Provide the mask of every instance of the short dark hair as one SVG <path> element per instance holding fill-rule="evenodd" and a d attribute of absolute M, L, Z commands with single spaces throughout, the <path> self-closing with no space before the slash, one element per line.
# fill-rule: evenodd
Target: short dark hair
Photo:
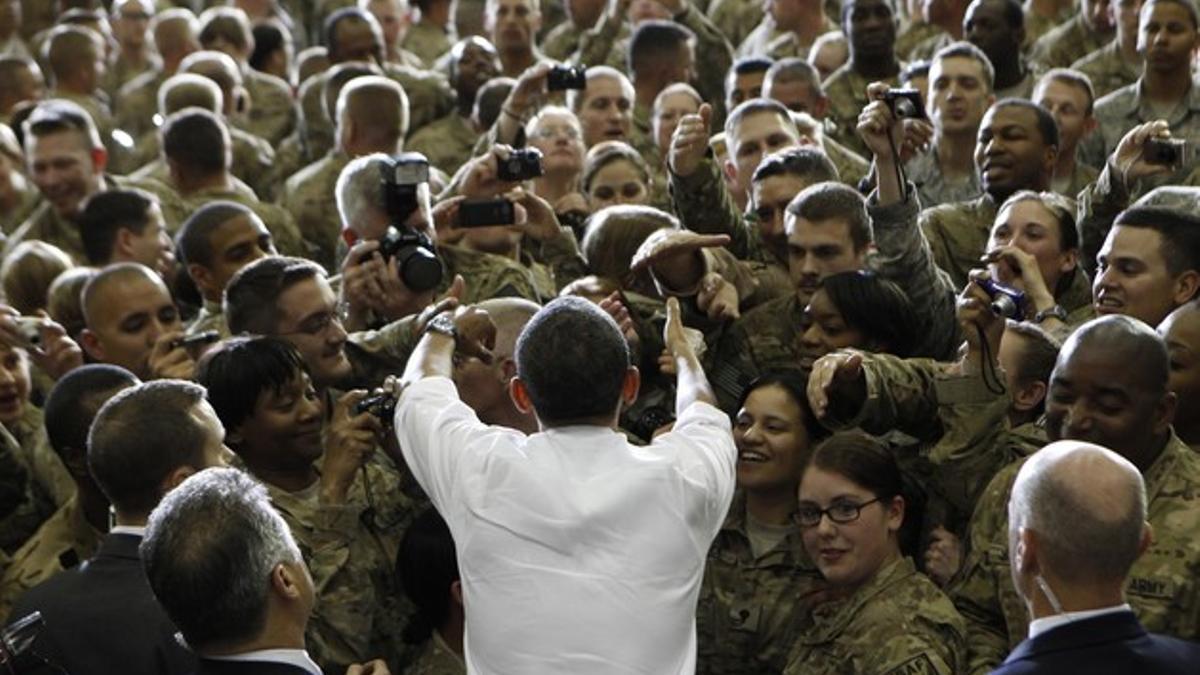
<path fill-rule="evenodd" d="M 614 413 L 617 409 L 626 372 L 630 364 L 629 348 L 615 321 L 591 302 L 579 297 L 561 297 L 550 302 L 531 319 L 518 337 L 515 353 L 518 375 L 524 384 L 540 420 L 549 425 L 564 425 Z"/>
<path fill-rule="evenodd" d="M 472 111 L 481 127 L 489 130 L 501 113 L 502 106 L 507 97 L 515 86 L 516 80 L 511 78 L 497 77 L 489 80 L 478 90 Z"/>
<path fill-rule="evenodd" d="M 917 60 L 911 62 L 902 69 L 899 75 L 899 81 L 904 85 L 908 85 L 913 79 L 921 77 L 928 77 L 931 67 L 931 62 L 927 60 Z"/>
<path fill-rule="evenodd" d="M 22 124 L 22 146 L 28 147 L 28 137 L 41 137 L 66 131 L 72 131 L 82 134 L 93 149 L 98 149 L 103 147 L 97 127 L 89 114 L 76 103 L 63 99 L 50 99 L 37 104 L 31 110 Z"/>
<path fill-rule="evenodd" d="M 821 287 L 838 310 L 846 324 L 860 331 L 866 339 L 879 345 L 878 351 L 883 351 L 886 345 L 886 352 L 902 357 L 912 356 L 918 340 L 919 329 L 911 301 L 899 286 L 871 271 L 850 271 L 830 275 L 821 280 Z"/>
<path fill-rule="evenodd" d="M 733 63 L 728 72 L 725 81 L 725 94 L 728 98 L 730 92 L 731 86 L 738 76 L 749 75 L 767 72 L 773 64 L 773 60 L 769 58 L 760 56 L 753 56 L 751 57 L 744 57 L 739 59 Z"/>
<path fill-rule="evenodd" d="M 253 415 L 258 401 L 262 394 L 268 391 L 278 392 L 308 370 L 307 364 L 294 346 L 283 339 L 271 337 L 235 337 L 224 341 L 206 353 L 197 366 L 197 382 L 207 390 L 207 397 L 222 423 L 228 430 L 235 430 Z"/>
<path fill-rule="evenodd" d="M 85 457 L 89 429 L 100 408 L 116 391 L 138 385 L 139 379 L 123 367 L 107 364 L 87 364 L 69 372 L 56 382 L 47 397 L 44 408 L 44 421 L 50 445 L 65 463 L 76 456 Z"/>
<path fill-rule="evenodd" d="M 305 564 L 287 524 L 271 504 L 266 488 L 245 472 L 231 468 L 212 468 L 192 476 L 168 494 L 150 516 L 139 553 L 153 594 L 192 648 L 200 650 L 213 645 L 225 645 L 247 640 L 260 633 L 267 619 L 270 576 L 280 563 Z"/>
<path fill-rule="evenodd" d="M 1158 232 L 1161 238 L 1160 252 L 1166 263 L 1168 272 L 1174 277 L 1191 270 L 1200 270 L 1200 216 L 1175 209 L 1158 206 L 1136 206 L 1126 210 L 1117 216 L 1113 226 L 1123 226 L 1150 229 Z"/>
<path fill-rule="evenodd" d="M 1045 145 L 1058 147 L 1060 141 L 1058 125 L 1050 112 L 1027 99 L 1010 97 L 999 100 L 991 107 L 995 110 L 1007 107 L 1021 108 L 1033 112 L 1036 117 L 1038 130 Z"/>
<path fill-rule="evenodd" d="M 862 251 L 873 242 L 873 234 L 872 223 L 866 209 L 866 201 L 860 193 L 846 185 L 831 181 L 812 185 L 800 192 L 788 205 L 787 211 L 794 216 L 813 222 L 818 222 L 833 219 L 840 219 L 847 223 L 852 242 L 856 251 Z"/>
<path fill-rule="evenodd" d="M 802 422 L 810 440 L 815 443 L 829 436 L 831 432 L 818 422 L 809 402 L 807 394 L 808 374 L 799 371 L 787 370 L 773 370 L 765 373 L 751 382 L 743 389 L 736 406 L 739 411 L 754 391 L 768 387 L 777 387 L 783 390 L 801 410 L 803 414 Z"/>
<path fill-rule="evenodd" d="M 778 83 L 798 81 L 807 83 L 812 89 L 812 93 L 816 96 L 821 97 L 825 95 L 820 76 L 815 67 L 802 58 L 788 57 L 777 61 L 768 69 L 766 78 Z"/>
<path fill-rule="evenodd" d="M 752 176 L 752 183 L 758 183 L 770 177 L 788 175 L 799 177 L 811 184 L 840 180 L 837 168 L 826 154 L 817 148 L 805 146 L 799 146 L 785 149 L 764 157 Z"/>
<path fill-rule="evenodd" d="M 434 508 L 428 508 L 416 517 L 405 532 L 400 543 L 396 564 L 397 576 L 402 582 L 405 593 L 416 607 L 403 631 L 404 642 L 411 644 L 423 644 L 449 617 L 450 585 L 460 579 L 454 540 L 448 527 L 441 515 Z"/>
<path fill-rule="evenodd" d="M 88 263 L 97 266 L 104 266 L 111 262 L 119 230 L 126 229 L 138 235 L 142 235 L 149 223 L 149 211 L 156 203 L 155 199 L 147 193 L 134 189 L 115 189 L 94 194 L 87 200 L 78 220 L 78 226 L 83 247 Z"/>
<path fill-rule="evenodd" d="M 237 202 L 219 200 L 206 203 L 187 218 L 176 235 L 176 252 L 182 264 L 198 264 L 207 268 L 212 265 L 214 252 L 210 240 L 212 233 L 222 225 L 236 217 L 241 216 L 249 217 L 255 215 L 250 208 Z"/>
<path fill-rule="evenodd" d="M 1055 68 L 1043 74 L 1039 80 L 1038 85 L 1043 82 L 1055 80 L 1081 90 L 1086 94 L 1087 100 L 1085 115 L 1089 116 L 1093 114 L 1096 96 L 1094 86 L 1088 75 L 1078 70 L 1067 68 Z"/>
<path fill-rule="evenodd" d="M 114 396 L 100 408 L 88 435 L 88 466 L 99 487 L 119 511 L 135 514 L 148 514 L 159 501 L 162 481 L 174 470 L 183 466 L 202 467 L 207 433 L 193 417 L 193 410 L 205 397 L 205 389 L 193 383 L 176 380 L 157 380 L 127 389 Z"/>
<path fill-rule="evenodd" d="M 764 113 L 773 113 L 777 115 L 788 123 L 794 125 L 791 113 L 782 103 L 773 99 L 760 97 L 746 100 L 737 105 L 727 118 L 724 127 L 727 144 L 731 141 L 733 129 L 745 118 L 755 114 Z"/>
<path fill-rule="evenodd" d="M 951 58 L 967 58 L 975 60 L 980 65 L 988 91 L 994 89 L 995 69 L 987 55 L 978 47 L 972 43 L 964 40 L 952 43 L 937 51 L 927 68 L 931 68 L 933 62 L 940 61 Z M 924 74 L 928 75 L 929 70 Z"/>
<path fill-rule="evenodd" d="M 206 49 L 210 48 L 212 43 L 219 38 L 226 40 L 239 49 L 245 49 L 252 48 L 254 39 L 251 27 L 247 16 L 239 9 L 231 7 L 213 7 L 201 13 L 199 20 L 201 24 L 198 39 L 199 43 Z"/>
<path fill-rule="evenodd" d="M 184 109 L 168 117 L 162 129 L 162 148 L 166 157 L 200 175 L 210 176 L 226 170 L 228 166 L 228 146 L 230 141 L 227 129 L 221 119 L 209 110 L 194 107 Z"/>
<path fill-rule="evenodd" d="M 1193 23 L 1194 28 L 1200 27 L 1200 14 L 1194 2 L 1190 0 L 1147 0 L 1139 11 L 1139 16 L 1148 6 L 1159 3 L 1174 4 L 1183 7 L 1188 13 Z"/>
<path fill-rule="evenodd" d="M 322 30 L 328 56 L 332 62 L 340 60 L 340 46 L 337 34 L 337 30 L 341 23 L 348 21 L 356 21 L 371 24 L 375 19 L 366 11 L 354 6 L 340 8 L 330 14 L 325 20 Z"/>
<path fill-rule="evenodd" d="M 256 261 L 238 271 L 230 281 L 225 290 L 224 307 L 228 327 L 233 334 L 251 334 L 270 335 L 276 331 L 279 318 L 277 303 L 279 296 L 294 284 L 317 277 L 325 278 L 325 272 L 320 266 L 306 259 L 281 256 L 270 256 Z"/>
<path fill-rule="evenodd" d="M 627 71 L 636 74 L 651 60 L 657 58 L 675 58 L 680 47 L 694 42 L 695 36 L 691 30 L 672 21 L 658 20 L 649 20 L 643 22 L 633 29 L 628 45 Z"/>
<path fill-rule="evenodd" d="M 249 65 L 256 70 L 262 70 L 265 66 L 267 61 L 275 52 L 285 48 L 286 42 L 285 28 L 278 20 L 269 18 L 255 23 L 252 29 L 255 47 L 249 59 Z"/>

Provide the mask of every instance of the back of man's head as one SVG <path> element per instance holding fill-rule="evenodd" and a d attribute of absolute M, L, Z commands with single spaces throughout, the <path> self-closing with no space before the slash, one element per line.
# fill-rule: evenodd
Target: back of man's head
<path fill-rule="evenodd" d="M 224 200 L 206 202 L 201 208 L 190 215 L 180 228 L 175 239 L 177 256 L 183 265 L 195 264 L 209 268 L 213 263 L 214 251 L 212 247 L 211 236 L 220 227 L 234 218 L 254 216 L 253 210 L 240 203 Z"/>
<path fill-rule="evenodd" d="M 634 29 L 629 41 L 628 52 L 627 70 L 635 80 L 645 76 L 657 69 L 657 65 L 665 61 L 677 59 L 681 48 L 694 41 L 694 34 L 687 28 L 671 21 L 649 20 L 641 23 Z"/>
<path fill-rule="evenodd" d="M 232 650 L 257 638 L 268 622 L 269 595 L 277 569 L 282 563 L 304 575 L 301 554 L 285 522 L 272 506 L 265 487 L 240 470 L 223 468 L 211 469 L 192 476 L 171 492 L 151 514 L 140 552 L 151 590 L 190 646 L 201 653 L 216 649 Z"/>
<path fill-rule="evenodd" d="M 200 28 L 198 37 L 201 45 L 206 49 L 228 49 L 237 54 L 239 58 L 246 58 L 253 50 L 253 37 L 251 24 L 245 12 L 240 9 L 232 7 L 211 7 L 199 16 Z"/>
<path fill-rule="evenodd" d="M 382 76 L 356 77 L 343 87 L 337 97 L 335 118 L 339 128 L 339 135 L 348 134 L 348 124 L 353 130 L 353 139 L 339 138 L 340 143 L 352 142 L 355 150 L 363 149 L 374 152 L 395 153 L 400 149 L 400 145 L 408 130 L 409 118 L 409 104 L 407 96 L 399 84 Z"/>
<path fill-rule="evenodd" d="M 1010 529 L 1017 536 L 1009 541 L 1020 541 L 1021 530 L 1032 531 L 1036 543 L 1034 547 L 1040 575 L 1057 583 L 1078 588 L 1121 589 L 1130 569 L 1150 540 L 1146 527 L 1147 499 L 1142 475 L 1129 460 L 1101 446 L 1075 441 L 1061 441 L 1047 446 L 1033 455 L 1021 468 L 1014 483 L 1009 507 Z M 1017 570 L 1031 562 L 1011 551 Z"/>
<path fill-rule="evenodd" d="M 757 183 L 775 176 L 794 176 L 804 181 L 808 185 L 825 182 L 835 182 L 841 180 L 837 168 L 826 154 L 817 148 L 809 146 L 800 146 L 785 149 L 764 157 L 753 174 L 752 183 Z"/>
<path fill-rule="evenodd" d="M 87 440 L 90 427 L 102 405 L 118 392 L 139 384 L 138 378 L 124 368 L 106 364 L 88 364 L 71 371 L 57 381 L 47 397 L 44 409 L 44 420 L 50 445 L 77 479 L 87 474 L 86 461 Z"/>
<path fill-rule="evenodd" d="M 61 85 L 65 80 L 69 80 L 82 69 L 90 67 L 91 63 L 103 50 L 99 37 L 92 31 L 83 27 L 71 25 L 61 25 L 51 30 L 44 47 L 45 64 L 47 63 L 54 80 Z"/>
<path fill-rule="evenodd" d="M 142 235 L 150 220 L 150 209 L 156 203 L 153 197 L 137 189 L 117 189 L 98 193 L 87 200 L 78 220 L 81 239 L 88 263 L 95 266 L 105 266 L 111 262 L 120 230 L 126 229 L 137 235 Z"/>
<path fill-rule="evenodd" d="M 224 311 L 230 332 L 235 335 L 246 334 L 271 335 L 276 331 L 279 319 L 278 300 L 282 293 L 297 283 L 318 277 L 325 278 L 325 272 L 321 267 L 306 259 L 280 256 L 274 256 L 261 259 L 239 270 L 230 281 L 225 292 Z"/>
<path fill-rule="evenodd" d="M 628 346 L 615 321 L 595 305 L 579 297 L 563 297 L 550 302 L 529 321 L 516 342 L 517 374 L 525 387 L 538 418 L 545 426 L 559 426 L 572 423 L 588 422 L 614 415 L 617 411 L 630 359 Z"/>
<path fill-rule="evenodd" d="M 162 132 L 162 150 L 169 164 L 182 174 L 196 178 L 214 176 L 227 170 L 230 160 L 230 137 L 224 122 L 212 112 L 201 108 L 187 108 L 172 115 L 166 120 Z"/>
<path fill-rule="evenodd" d="M 156 506 L 165 491 L 166 481 L 183 466 L 199 471 L 207 465 L 204 455 L 211 433 L 200 416 L 199 406 L 206 405 L 204 388 L 192 383 L 176 380 L 158 380 L 127 389 L 114 396 L 100 408 L 88 436 L 88 466 L 98 484 L 119 514 L 143 518 Z"/>
<path fill-rule="evenodd" d="M 194 107 L 205 109 L 220 115 L 224 109 L 224 98 L 221 88 L 211 79 L 192 73 L 181 73 L 168 78 L 160 87 L 158 93 L 158 112 L 165 117 L 187 108 Z"/>

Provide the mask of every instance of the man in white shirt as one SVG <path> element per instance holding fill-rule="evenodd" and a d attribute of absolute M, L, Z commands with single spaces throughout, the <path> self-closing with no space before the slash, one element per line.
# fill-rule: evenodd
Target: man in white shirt
<path fill-rule="evenodd" d="M 647 447 L 633 447 L 617 429 L 618 412 L 637 398 L 639 376 L 617 323 L 585 299 L 569 297 L 552 301 L 528 322 L 516 345 L 517 374 L 509 388 L 517 408 L 535 413 L 541 431 L 528 436 L 512 429 L 484 425 L 458 397 L 451 379 L 454 352 L 486 355 L 470 310 L 435 316 L 408 364 L 394 422 L 409 467 L 446 520 L 456 543 L 467 611 L 465 653 L 470 673 L 602 673 L 691 674 L 695 667 L 695 609 L 707 551 L 727 511 L 734 490 L 736 454 L 728 418 L 714 406 L 715 399 L 696 356 L 684 337 L 677 301 L 669 300 L 665 342 L 678 372 L 675 426 Z"/>

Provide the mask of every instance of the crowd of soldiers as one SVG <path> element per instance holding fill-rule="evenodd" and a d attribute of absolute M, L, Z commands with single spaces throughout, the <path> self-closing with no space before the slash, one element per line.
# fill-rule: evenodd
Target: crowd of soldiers
<path fill-rule="evenodd" d="M 988 673 L 1028 634 L 1028 606 L 1009 575 L 1008 497 L 1021 464 L 1051 440 L 1086 440 L 1122 454 L 1144 474 L 1154 540 L 1130 572 L 1126 598 L 1148 630 L 1200 641 L 1200 284 L 1200 90 L 1196 73 L 1200 20 L 1193 0 L 585 0 L 0 0 L 0 621 L 16 621 L 40 606 L 39 588 L 96 556 L 112 526 L 141 528 L 161 495 L 204 466 L 231 462 L 261 482 L 298 543 L 317 590 L 306 647 L 325 673 L 380 658 L 396 673 L 463 673 L 463 608 L 448 531 L 406 469 L 378 389 L 403 367 L 433 316 L 456 307 L 466 330 L 484 309 L 496 334 L 489 355 L 456 354 L 454 384 L 482 421 L 536 434 L 537 420 L 509 398 L 517 336 L 538 307 L 563 294 L 588 298 L 618 322 L 641 374 L 641 392 L 620 414 L 621 431 L 643 444 L 671 425 L 675 373 L 662 336 L 666 299 L 674 297 L 738 445 L 738 495 L 709 553 L 696 619 L 699 673 Z M 817 551 L 804 508 L 824 509 L 806 471 L 837 476 L 899 510 L 873 534 L 893 548 L 851 575 Z M 174 442 L 169 426 L 120 422 L 135 444 L 106 456 L 101 408 L 157 380 L 201 384 L 149 400 L 203 410 L 233 453 L 184 453 L 170 466 L 137 456 Z M 835 520 L 835 528 L 872 528 L 865 499 Z M 64 643 L 62 658 L 104 668 L 102 658 Z M 182 652 L 167 659 L 184 673 L 195 665 Z"/>

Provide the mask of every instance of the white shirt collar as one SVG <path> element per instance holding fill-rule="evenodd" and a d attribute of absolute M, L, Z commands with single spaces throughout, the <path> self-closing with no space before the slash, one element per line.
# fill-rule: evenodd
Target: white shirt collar
<path fill-rule="evenodd" d="M 144 537 L 146 528 L 143 526 L 135 526 L 115 525 L 109 528 L 109 534 L 121 534 L 134 535 L 140 537 Z"/>
<path fill-rule="evenodd" d="M 209 659 L 219 661 L 264 662 L 284 663 L 302 668 L 315 675 L 322 675 L 322 671 L 303 649 L 265 649 L 224 656 L 205 656 Z"/>
<path fill-rule="evenodd" d="M 1075 622 L 1124 611 L 1132 611 L 1131 606 L 1127 603 L 1122 605 L 1092 610 L 1068 612 L 1036 619 L 1030 622 L 1028 635 L 1030 639 L 1055 628 Z"/>

